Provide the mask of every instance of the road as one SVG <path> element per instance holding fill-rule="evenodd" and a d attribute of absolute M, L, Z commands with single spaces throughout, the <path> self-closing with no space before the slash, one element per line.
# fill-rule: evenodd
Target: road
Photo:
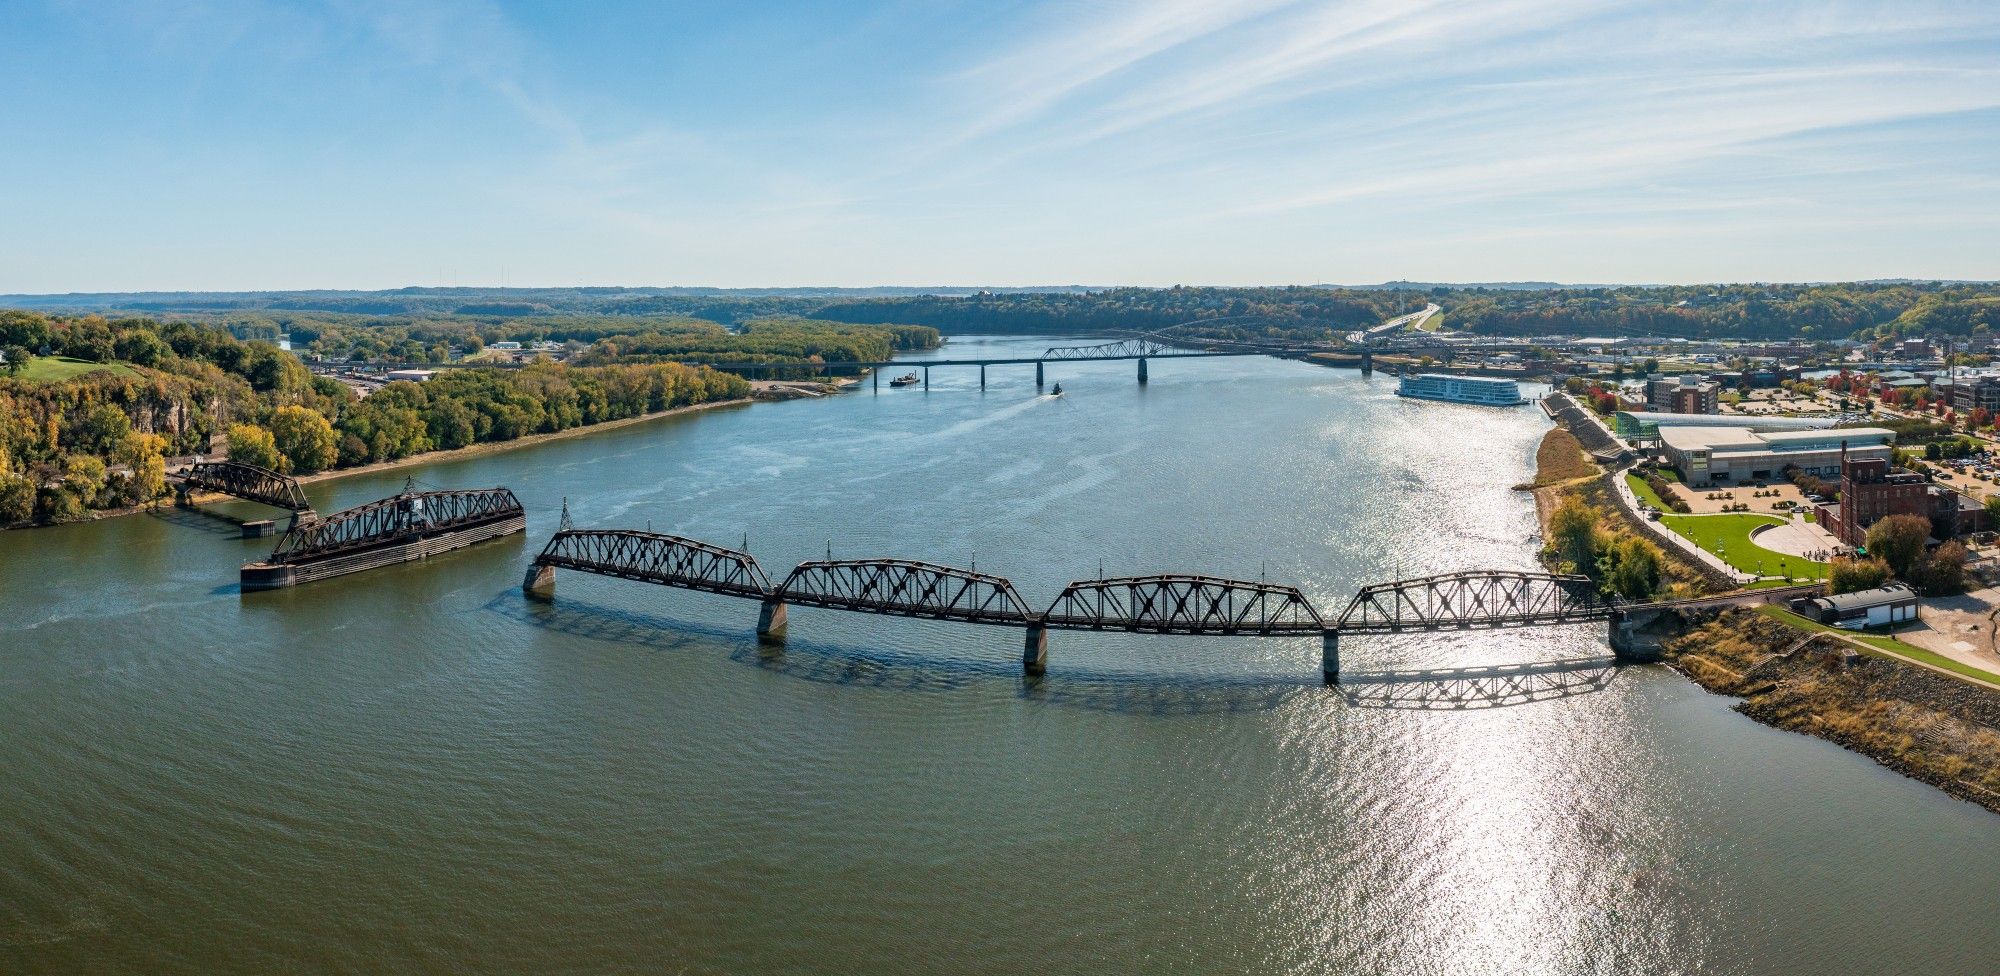
<path fill-rule="evenodd" d="M 1424 309 L 1389 320 L 1363 331 L 1352 332 L 1348 334 L 1348 342 L 1360 344 L 1375 336 L 1387 334 L 1403 327 L 1418 328 L 1431 317 L 1441 312 L 1441 307 L 1431 302 Z"/>

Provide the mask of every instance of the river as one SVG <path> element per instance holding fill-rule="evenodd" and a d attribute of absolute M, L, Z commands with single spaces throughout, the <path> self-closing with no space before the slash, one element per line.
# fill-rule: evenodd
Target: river
<path fill-rule="evenodd" d="M 1946 973 L 1991 972 L 2000 954 L 2000 819 L 1820 740 L 1766 729 L 1662 667 L 1612 667 L 1595 627 L 1348 639 L 1343 688 L 1320 686 L 1317 640 L 1051 634 L 1047 678 L 1023 680 L 1018 631 L 794 608 L 783 652 L 759 649 L 755 603 L 562 572 L 552 605 L 523 600 L 520 575 L 567 505 L 578 526 L 651 527 L 751 549 L 774 576 L 803 558 L 897 556 L 1006 574 L 1039 606 L 1073 577 L 1187 571 L 1295 583 L 1332 613 L 1364 582 L 1473 567 L 1531 567 L 1537 527 L 1526 495 L 1541 413 L 1399 400 L 1392 378 L 1251 358 L 1154 362 L 1145 388 L 1129 362 L 1051 366 L 1067 396 L 1038 397 L 1030 368 L 942 369 L 922 388 L 720 409 L 413 470 L 429 484 L 512 487 L 529 509 L 529 534 L 434 560 L 276 592 L 239 594 L 235 569 L 269 548 L 208 517 L 173 511 L 0 536 L 0 973 L 484 972 L 489 973 Z M 400 472 L 309 485 L 322 513 L 394 492 Z M 1051 340 L 970 338 L 937 356 L 1032 354 Z M 1552 661 L 1528 679 L 1494 669 Z"/>

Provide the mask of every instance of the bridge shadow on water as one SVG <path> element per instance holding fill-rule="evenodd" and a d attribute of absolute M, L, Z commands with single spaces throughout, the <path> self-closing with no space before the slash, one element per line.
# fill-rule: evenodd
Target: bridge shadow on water
<path fill-rule="evenodd" d="M 993 658 L 931 657 L 911 652 L 819 642 L 793 636 L 781 647 L 763 645 L 739 628 L 725 628 L 668 616 L 559 598 L 555 603 L 530 602 L 511 590 L 486 603 L 485 610 L 544 630 L 585 639 L 669 651 L 729 648 L 727 660 L 789 678 L 820 684 L 899 691 L 938 693 L 1005 684 L 1024 699 L 1061 706 L 1134 715 L 1181 716 L 1269 711 L 1299 696 L 1324 694 L 1317 676 L 1131 674 L 1064 665 L 1047 676 L 1026 677 L 1012 651 L 1019 639 L 997 642 Z"/>
<path fill-rule="evenodd" d="M 245 520 L 200 508 L 188 509 L 160 505 L 149 509 L 145 514 L 152 518 L 180 527 L 232 538 L 242 538 L 242 525 Z"/>
<path fill-rule="evenodd" d="M 1604 690 L 1617 675 L 1620 665 L 1609 656 L 1473 668 L 1343 673 L 1339 688 L 1344 701 L 1355 707 L 1409 710 L 1473 710 L 1498 708 L 1578 696 Z"/>

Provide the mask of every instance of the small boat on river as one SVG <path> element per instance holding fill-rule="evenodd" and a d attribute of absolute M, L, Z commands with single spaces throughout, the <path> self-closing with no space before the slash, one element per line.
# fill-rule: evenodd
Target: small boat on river
<path fill-rule="evenodd" d="M 1061 384 L 1059 383 L 1054 384 L 1051 390 L 1051 396 L 1059 397 L 1063 395 L 1063 390 Z"/>
<path fill-rule="evenodd" d="M 919 382 L 919 376 L 917 372 L 913 371 L 902 376 L 894 378 L 889 382 L 892 387 L 899 387 L 913 385 Z"/>

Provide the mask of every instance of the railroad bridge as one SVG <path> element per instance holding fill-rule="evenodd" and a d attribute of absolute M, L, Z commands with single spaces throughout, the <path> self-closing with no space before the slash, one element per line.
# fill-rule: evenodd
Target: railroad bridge
<path fill-rule="evenodd" d="M 1374 584 L 1361 588 L 1338 618 L 1328 621 L 1295 586 L 1209 576 L 1168 574 L 1082 580 L 1069 583 L 1045 609 L 1035 610 L 1007 578 L 957 567 L 900 559 L 817 560 L 800 563 L 776 586 L 749 553 L 670 534 L 630 530 L 565 528 L 554 535 L 526 571 L 522 590 L 534 599 L 553 599 L 557 568 L 760 601 L 757 635 L 769 642 L 782 642 L 788 629 L 788 607 L 800 606 L 1018 628 L 1024 631 L 1023 668 L 1030 676 L 1045 673 L 1050 630 L 1120 631 L 1133 633 L 1230 636 L 1319 636 L 1324 675 L 1329 684 L 1339 681 L 1341 636 L 1606 622 L 1614 654 L 1622 658 L 1647 659 L 1645 631 L 1687 609 L 1780 599 L 1793 591 L 1779 589 L 1675 603 L 1619 604 L 1605 600 L 1584 576 L 1503 570 L 1471 571 Z"/>
<path fill-rule="evenodd" d="M 314 519 L 313 509 L 296 479 L 262 467 L 238 461 L 199 461 L 174 477 L 175 503 L 177 507 L 196 509 L 193 497 L 198 492 L 222 494 L 292 512 L 291 526 L 295 528 Z M 240 521 L 245 537 L 260 537 L 275 533 L 275 523 L 270 520 L 257 521 Z"/>

